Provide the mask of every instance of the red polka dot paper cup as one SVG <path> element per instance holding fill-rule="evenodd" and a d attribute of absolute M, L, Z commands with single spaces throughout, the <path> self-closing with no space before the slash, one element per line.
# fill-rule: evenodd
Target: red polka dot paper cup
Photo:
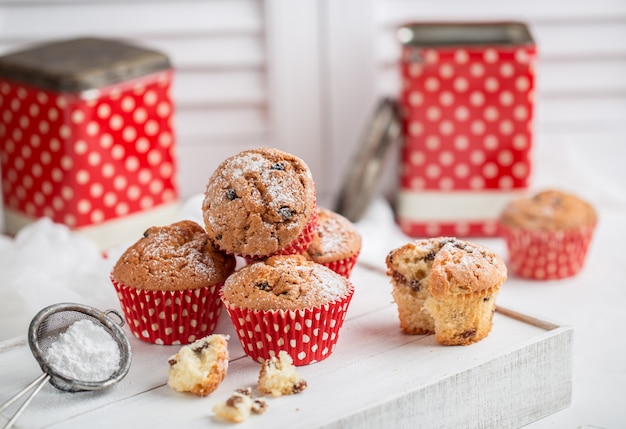
<path fill-rule="evenodd" d="M 351 284 L 349 293 L 337 300 L 328 303 L 320 307 L 296 310 L 276 310 L 264 311 L 238 307 L 230 304 L 228 300 L 221 296 L 236 330 L 239 339 L 245 353 L 252 359 L 261 363 L 270 358 L 278 355 L 280 351 L 286 351 L 292 358 L 295 366 L 301 366 L 319 362 L 329 357 L 333 352 L 351 300 L 354 293 L 354 288 Z"/>
<path fill-rule="evenodd" d="M 318 220 L 316 204 L 312 210 L 312 214 L 310 219 L 301 233 L 293 242 L 276 252 L 276 254 L 282 255 L 299 254 L 303 254 L 307 249 L 309 245 L 314 239 L 317 230 Z"/>
<path fill-rule="evenodd" d="M 509 255 L 508 268 L 518 276 L 530 279 L 541 280 L 561 279 L 574 276 L 579 273 L 584 264 L 595 227 L 595 223 L 578 229 L 559 231 L 550 231 L 516 228 L 500 225 L 501 234 L 507 245 Z"/>
<path fill-rule="evenodd" d="M 339 260 L 329 262 L 321 263 L 323 265 L 346 278 L 349 278 L 354 267 L 357 261 L 360 251 L 355 254 L 347 258 Z"/>
<path fill-rule="evenodd" d="M 132 334 L 140 340 L 153 344 L 167 345 L 188 344 L 213 333 L 216 327 L 222 308 L 219 293 L 223 283 L 219 283 L 211 286 L 194 289 L 177 291 L 141 290 L 118 282 L 111 276 L 112 283 L 115 288 L 127 323 Z"/>

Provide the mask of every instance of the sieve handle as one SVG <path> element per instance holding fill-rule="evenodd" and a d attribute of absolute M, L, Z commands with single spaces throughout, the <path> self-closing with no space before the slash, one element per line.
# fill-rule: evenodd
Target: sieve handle
<path fill-rule="evenodd" d="M 50 379 L 50 375 L 44 373 L 11 398 L 0 407 L 0 412 L 4 411 L 8 407 L 21 397 L 26 394 L 29 390 L 34 388 L 33 392 L 28 397 L 3 428 L 6 429 L 12 427 L 15 422 L 37 394 Z"/>

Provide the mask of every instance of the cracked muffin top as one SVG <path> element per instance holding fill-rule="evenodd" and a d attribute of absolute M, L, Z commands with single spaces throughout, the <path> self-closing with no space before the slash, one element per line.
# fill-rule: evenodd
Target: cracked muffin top
<path fill-rule="evenodd" d="M 507 226 L 536 230 L 568 230 L 597 223 L 597 214 L 593 207 L 588 203 L 575 195 L 556 190 L 545 190 L 529 198 L 519 198 L 506 205 L 500 217 L 501 223 Z"/>
<path fill-rule="evenodd" d="M 258 148 L 241 152 L 223 161 L 212 174 L 206 189 L 202 208 L 205 227 L 211 239 L 224 251 L 239 255 L 254 257 L 262 257 L 274 254 L 293 243 L 304 232 L 315 213 L 316 207 L 314 182 L 308 166 L 299 157 L 276 149 L 266 148 Z"/>
<path fill-rule="evenodd" d="M 352 287 L 348 280 L 324 266 L 308 260 L 302 255 L 272 256 L 264 261 L 257 262 L 239 269 L 227 279 L 223 288 L 223 297 L 233 306 L 258 310 L 292 310 L 317 307 L 344 297 L 348 294 Z"/>
<path fill-rule="evenodd" d="M 326 263 L 340 259 L 348 258 L 361 250 L 361 237 L 353 223 L 343 216 L 328 209 L 322 208 L 318 208 L 318 224 L 317 231 L 313 240 L 307 249 L 306 256 L 313 261 L 320 263 Z"/>
<path fill-rule="evenodd" d="M 234 256 L 226 255 L 216 248 L 202 227 L 193 221 L 185 220 L 165 226 L 154 226 L 147 229 L 141 238 L 127 249 L 120 257 L 114 266 L 112 273 L 114 279 L 128 286 L 145 290 L 185 290 L 214 285 L 223 282 L 234 270 L 236 262 Z"/>
<path fill-rule="evenodd" d="M 411 280 L 416 282 L 420 278 L 426 278 L 430 293 L 437 298 L 452 295 L 464 295 L 498 287 L 507 279 L 507 270 L 506 266 L 500 257 L 488 248 L 469 242 L 451 237 L 438 237 L 411 242 L 390 252 L 386 259 L 388 274 L 398 282 Z"/>

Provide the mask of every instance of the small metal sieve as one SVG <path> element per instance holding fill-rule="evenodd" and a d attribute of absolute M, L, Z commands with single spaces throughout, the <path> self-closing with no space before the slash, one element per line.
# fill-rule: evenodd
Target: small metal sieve
<path fill-rule="evenodd" d="M 68 392 L 91 391 L 103 389 L 111 386 L 121 380 L 129 372 L 131 361 L 131 351 L 129 341 L 121 327 L 125 324 L 123 317 L 115 310 L 102 311 L 86 305 L 71 303 L 62 303 L 49 306 L 37 313 L 30 323 L 28 334 L 28 340 L 31 351 L 44 373 L 11 398 L 0 407 L 0 413 L 29 391 L 34 389 L 30 395 L 6 424 L 5 429 L 10 428 L 36 395 L 49 380 L 54 387 Z M 58 371 L 62 368 L 51 366 L 46 357 L 46 352 L 51 345 L 58 340 L 60 334 L 64 333 L 73 323 L 83 319 L 88 319 L 106 330 L 111 336 L 119 347 L 120 357 L 119 367 L 107 379 L 98 381 L 86 381 L 73 379 Z M 109 315 L 115 315 L 117 322 L 112 319 Z"/>

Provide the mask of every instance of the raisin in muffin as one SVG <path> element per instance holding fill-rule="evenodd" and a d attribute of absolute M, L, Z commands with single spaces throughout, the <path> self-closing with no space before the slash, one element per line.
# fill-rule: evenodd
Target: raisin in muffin
<path fill-rule="evenodd" d="M 222 290 L 222 299 L 230 316 L 245 352 L 256 361 L 263 362 L 284 350 L 290 355 L 296 366 L 323 360 L 333 352 L 354 288 L 348 279 L 321 265 L 307 259 L 301 255 L 278 255 L 246 266 L 238 270 L 227 279 Z"/>
<path fill-rule="evenodd" d="M 306 389 L 307 383 L 297 372 L 292 359 L 285 351 L 280 351 L 278 356 L 274 356 L 267 360 L 262 364 L 258 379 L 258 388 L 260 392 L 276 396 L 289 395 L 299 393 Z"/>
<path fill-rule="evenodd" d="M 127 249 L 119 258 L 112 269 L 111 280 L 115 288 L 131 332 L 137 337 L 147 342 L 159 344 L 188 344 L 213 332 L 221 311 L 219 290 L 226 278 L 234 271 L 236 263 L 234 256 L 224 254 L 210 240 L 203 228 L 193 221 L 186 220 L 163 226 L 155 226 L 147 229 L 141 238 Z"/>
<path fill-rule="evenodd" d="M 226 421 L 234 423 L 240 423 L 246 420 L 252 413 L 257 414 L 263 414 L 267 409 L 267 402 L 262 398 L 254 398 L 252 395 L 252 389 L 250 387 L 237 389 L 225 402 L 218 402 L 212 409 L 215 415 Z"/>
<path fill-rule="evenodd" d="M 177 353 L 168 359 L 168 385 L 173 389 L 179 392 L 188 392 L 198 396 L 205 396 L 216 390 L 226 376 L 229 360 L 227 336 L 214 334 L 195 341 L 191 344 L 183 346 Z"/>
<path fill-rule="evenodd" d="M 349 278 L 352 270 L 356 262 L 361 249 L 362 242 L 361 237 L 353 223 L 343 216 L 328 209 L 322 208 L 318 208 L 318 225 L 316 233 L 313 240 L 308 247 L 305 256 L 309 259 L 326 266 L 339 274 Z"/>
<path fill-rule="evenodd" d="M 311 173 L 304 161 L 294 155 L 276 149 L 266 148 L 257 148 L 239 153 L 223 161 L 212 175 L 207 186 L 202 208 L 204 221 L 207 232 L 213 241 L 224 251 L 247 258 L 261 258 L 276 254 L 303 253 L 312 239 L 317 223 L 315 188 Z"/>
<path fill-rule="evenodd" d="M 477 342 L 486 337 L 491 330 L 496 298 L 500 288 L 507 278 L 507 270 L 503 261 L 489 249 L 469 242 L 447 237 L 439 237 L 412 242 L 389 252 L 386 262 L 393 289 L 392 294 L 397 305 L 401 329 L 408 334 L 435 334 L 435 340 L 444 345 L 465 345 Z"/>
<path fill-rule="evenodd" d="M 582 269 L 597 222 L 597 214 L 592 205 L 575 195 L 557 190 L 544 190 L 528 198 L 520 198 L 507 203 L 500 216 L 500 231 L 508 247 L 510 269 L 516 274 L 522 277 L 539 280 L 558 279 L 573 276 Z"/>

